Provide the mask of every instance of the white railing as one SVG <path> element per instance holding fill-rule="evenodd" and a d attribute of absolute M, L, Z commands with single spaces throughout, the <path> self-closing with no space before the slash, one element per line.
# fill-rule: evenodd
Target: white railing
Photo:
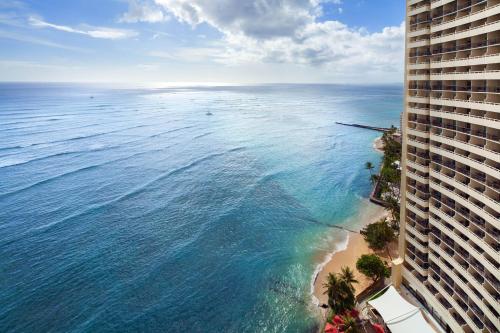
<path fill-rule="evenodd" d="M 470 207 L 468 208 L 473 208 L 473 210 L 477 210 L 474 213 L 480 216 L 484 214 L 485 214 L 494 220 L 498 219 L 497 218 L 484 209 L 473 202 L 460 196 L 460 195 L 435 182 L 431 179 L 430 182 L 434 186 L 435 186 L 439 187 L 440 191 L 457 202 L 458 201 L 461 205 L 466 206 Z M 489 219 L 485 216 L 482 217 L 486 217 L 485 220 Z"/>
<path fill-rule="evenodd" d="M 494 53 L 496 54 L 485 55 L 469 57 L 456 59 L 451 59 L 436 61 L 431 61 L 431 64 L 443 63 L 457 61 L 469 60 L 481 58 L 486 58 L 490 57 L 499 56 L 500 54 L 500 53 Z"/>
<path fill-rule="evenodd" d="M 433 27 L 438 27 L 444 24 L 455 22 L 455 21 L 470 17 L 486 11 L 496 7 L 500 6 L 500 3 L 492 6 L 489 6 L 479 11 L 463 16 L 450 20 L 445 22 L 441 22 L 433 25 Z"/>
<path fill-rule="evenodd" d="M 498 193 L 498 190 L 492 187 L 486 183 L 473 178 L 474 177 L 469 174 L 465 174 L 461 172 L 458 170 L 450 168 L 447 166 L 443 164 L 433 161 L 433 163 L 438 164 L 440 167 L 445 168 L 461 175 L 467 178 L 469 178 L 477 182 L 493 191 Z M 438 171 L 436 171 L 431 169 L 432 171 L 436 172 Z M 440 173 L 441 175 L 443 174 L 441 173 Z"/>
<path fill-rule="evenodd" d="M 465 100 L 450 98 L 442 98 L 431 97 L 431 98 L 439 100 L 444 100 L 448 101 L 461 102 L 472 103 L 476 103 L 492 105 L 500 105 L 500 103 L 483 101 L 477 101 Z"/>
<path fill-rule="evenodd" d="M 413 8 L 410 8 L 408 12 L 409 17 L 410 16 L 415 14 L 413 13 L 423 8 L 428 7 L 430 11 L 430 4 L 426 3 L 428 4 L 422 4 Z"/>
<path fill-rule="evenodd" d="M 464 114 L 453 112 L 440 110 L 432 109 L 433 108 L 429 109 L 431 114 L 434 112 L 440 113 L 444 113 L 459 116 L 469 117 L 471 118 L 484 119 L 484 120 L 500 122 L 500 119 L 497 119 L 484 116 L 483 117 L 469 114 Z"/>
<path fill-rule="evenodd" d="M 491 318 L 496 318 L 495 317 L 488 308 L 484 305 L 482 301 L 469 287 L 456 273 L 451 270 L 445 265 L 438 265 L 440 269 L 444 270 L 447 275 L 451 277 L 451 278 L 455 283 L 459 284 L 462 289 L 470 292 L 466 295 L 470 298 L 472 298 L 474 303 L 484 311 L 482 312 L 488 312 Z M 442 260 L 433 254 L 429 252 L 429 257 L 440 263 Z M 468 304 L 468 302 L 462 298 L 462 296 L 458 293 L 457 293 L 464 303 Z"/>
<path fill-rule="evenodd" d="M 500 72 L 500 70 L 486 70 L 484 71 L 474 71 L 460 72 L 454 71 L 456 72 L 437 73 L 432 73 L 429 75 L 434 76 L 455 75 L 474 74 L 479 74 L 496 73 Z"/>
<path fill-rule="evenodd" d="M 477 245 L 483 247 L 487 247 L 493 253 L 498 252 L 491 245 L 486 242 L 482 238 L 478 236 L 473 232 L 466 228 L 455 220 L 435 207 L 431 206 L 430 210 L 433 214 L 437 215 L 442 219 L 451 224 L 457 229 L 468 237 L 474 239 Z M 431 215 L 428 220 L 434 220 Z M 436 225 L 440 225 L 439 221 L 436 221 Z"/>
<path fill-rule="evenodd" d="M 466 146 L 472 146 L 476 148 L 480 149 L 496 154 L 500 154 L 499 152 L 490 149 L 485 147 L 486 146 L 481 146 L 474 144 L 470 142 L 465 142 L 439 134 L 435 133 L 431 131 L 430 133 L 436 136 L 437 136 L 451 140 L 457 143 L 460 143 Z M 439 129 L 451 131 L 455 133 L 455 135 L 457 134 L 461 134 L 468 135 L 475 138 L 492 141 L 492 142 L 496 143 L 499 141 L 492 139 L 465 132 L 457 131 L 457 130 L 439 126 L 435 125 L 432 125 L 433 128 L 437 128 Z"/>
<path fill-rule="evenodd" d="M 500 20 L 497 20 L 497 21 L 486 23 L 485 23 L 482 25 L 476 26 L 465 30 L 453 32 L 438 36 L 434 37 L 431 36 L 431 40 L 436 39 L 437 39 L 453 35 L 461 34 L 467 32 L 469 32 L 476 29 L 483 28 L 489 25 L 496 24 L 500 22 Z"/>

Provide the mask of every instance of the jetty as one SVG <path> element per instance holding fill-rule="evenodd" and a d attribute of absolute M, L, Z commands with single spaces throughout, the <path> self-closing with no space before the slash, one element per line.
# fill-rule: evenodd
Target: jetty
<path fill-rule="evenodd" d="M 389 132 L 393 129 L 389 128 L 380 127 L 365 125 L 353 123 L 350 123 L 334 122 L 337 124 L 341 125 L 354 127 L 372 130 L 382 132 Z"/>

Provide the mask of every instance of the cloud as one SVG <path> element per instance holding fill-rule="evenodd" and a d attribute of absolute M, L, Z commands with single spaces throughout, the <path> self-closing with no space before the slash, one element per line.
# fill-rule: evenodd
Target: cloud
<path fill-rule="evenodd" d="M 314 21 L 313 11 L 318 7 L 309 0 L 222 0 L 217 1 L 209 0 L 155 0 L 156 4 L 162 6 L 180 21 L 195 26 L 205 22 L 223 32 L 235 34 L 241 33 L 245 35 L 257 38 L 268 38 L 289 36 L 294 34 L 302 27 Z"/>
<path fill-rule="evenodd" d="M 158 64 L 139 64 L 136 66 L 139 70 L 144 71 L 155 71 L 159 69 L 160 67 L 160 65 Z"/>
<path fill-rule="evenodd" d="M 34 44 L 50 47 L 80 52 L 86 52 L 84 53 L 90 52 L 89 50 L 77 47 L 68 46 L 43 39 L 11 32 L 3 31 L 0 30 L 0 39 L 7 39 L 14 40 L 22 42 Z"/>
<path fill-rule="evenodd" d="M 49 64 L 32 61 L 10 60 L 0 60 L 0 67 L 12 68 L 14 67 L 18 68 L 37 69 L 58 70 L 65 69 L 63 70 L 72 69 L 82 69 L 78 66 L 71 66 L 59 65 Z"/>
<path fill-rule="evenodd" d="M 128 11 L 120 17 L 119 22 L 132 23 L 142 22 L 146 22 L 153 23 L 166 21 L 170 19 L 170 17 L 164 13 L 161 7 L 157 6 L 152 3 L 148 3 L 144 1 L 134 0 L 128 0 Z"/>
<path fill-rule="evenodd" d="M 382 31 L 371 33 L 364 29 L 352 28 L 338 21 L 322 21 L 322 4 L 328 2 L 340 5 L 343 1 L 335 0 L 161 0 L 155 0 L 157 4 L 162 6 L 178 20 L 194 27 L 204 23 L 212 26 L 222 33 L 223 38 L 204 49 L 197 48 L 193 54 L 188 54 L 189 59 L 204 56 L 209 60 L 228 65 L 236 65 L 254 63 L 274 63 L 321 67 L 330 72 L 342 75 L 361 74 L 366 72 L 393 73 L 399 74 L 403 66 L 404 53 L 404 23 L 398 26 L 386 27 Z M 183 48 L 169 53 L 169 57 L 181 59 L 187 54 Z"/>
<path fill-rule="evenodd" d="M 204 63 L 208 62 L 223 63 L 228 63 L 227 58 L 229 55 L 222 49 L 216 46 L 212 47 L 183 47 L 177 48 L 168 52 L 164 51 L 153 51 L 149 53 L 149 56 L 174 61 L 181 59 L 185 62 L 194 63 Z"/>
<path fill-rule="evenodd" d="M 138 35 L 138 33 L 132 30 L 120 29 L 109 28 L 103 27 L 98 27 L 86 26 L 80 29 L 76 29 L 72 27 L 50 23 L 42 20 L 35 17 L 29 17 L 29 22 L 31 26 L 39 28 L 50 28 L 55 30 L 84 35 L 94 38 L 103 39 L 111 39 L 113 40 L 130 38 Z"/>

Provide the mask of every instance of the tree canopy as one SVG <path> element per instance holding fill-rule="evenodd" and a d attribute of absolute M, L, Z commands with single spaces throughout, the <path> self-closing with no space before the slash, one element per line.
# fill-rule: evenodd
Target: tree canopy
<path fill-rule="evenodd" d="M 393 229 L 389 224 L 385 218 L 377 222 L 370 224 L 360 231 L 366 241 L 371 249 L 376 250 L 381 250 L 388 247 L 386 246 L 395 239 L 395 234 Z"/>
<path fill-rule="evenodd" d="M 374 282 L 384 277 L 390 277 L 390 272 L 389 268 L 377 255 L 373 254 L 367 254 L 361 256 L 356 263 L 356 268 L 363 274 L 374 281 Z"/>
<path fill-rule="evenodd" d="M 359 282 L 354 277 L 353 271 L 348 267 L 342 267 L 342 272 L 338 274 L 334 273 L 329 273 L 327 282 L 323 285 L 328 289 L 324 293 L 328 295 L 328 304 L 335 314 L 339 314 L 354 308 L 355 304 L 355 290 L 352 284 Z"/>

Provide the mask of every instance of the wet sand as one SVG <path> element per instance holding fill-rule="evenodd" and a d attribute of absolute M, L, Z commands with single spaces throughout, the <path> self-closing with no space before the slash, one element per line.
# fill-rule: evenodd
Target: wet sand
<path fill-rule="evenodd" d="M 361 234 L 349 233 L 349 237 L 347 247 L 343 250 L 334 253 L 328 262 L 324 265 L 315 278 L 314 285 L 314 295 L 321 305 L 322 304 L 327 303 L 327 297 L 324 293 L 325 289 L 323 285 L 327 280 L 328 274 L 333 272 L 337 273 L 340 272 L 343 266 L 348 266 L 354 271 L 355 276 L 359 283 L 355 284 L 356 295 L 360 293 L 370 285 L 372 281 L 356 270 L 356 260 L 363 254 L 374 253 L 368 246 Z M 382 207 L 378 207 L 372 215 L 366 219 L 364 225 L 370 224 L 388 216 L 388 213 Z M 385 253 L 376 253 L 388 261 L 390 261 Z"/>
<path fill-rule="evenodd" d="M 382 140 L 382 137 L 377 137 L 373 142 L 373 146 L 374 150 L 379 151 L 377 152 L 383 153 L 384 151 L 384 144 Z"/>

